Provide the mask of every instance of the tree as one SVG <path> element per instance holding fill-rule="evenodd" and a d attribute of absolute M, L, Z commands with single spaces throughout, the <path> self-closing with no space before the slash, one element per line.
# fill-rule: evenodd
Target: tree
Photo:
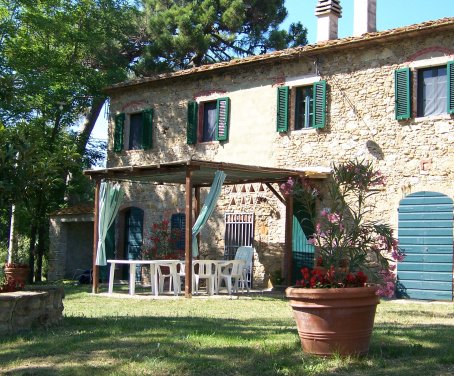
<path fill-rule="evenodd" d="M 0 114 L 3 122 L 14 122 L 19 118 L 31 118 L 37 115 L 54 121 L 56 134 L 63 127 L 75 124 L 82 118 L 83 126 L 78 138 L 78 152 L 83 154 L 92 130 L 107 96 L 103 92 L 103 88 L 109 85 L 126 79 L 132 63 L 142 52 L 144 36 L 140 27 L 140 13 L 137 7 L 126 0 L 79 0 L 75 1 L 55 0 L 40 1 L 28 0 L 0 0 L 3 17 L 2 29 L 3 41 L 0 62 L 5 61 L 6 68 L 0 76 L 0 81 L 14 97 L 14 102 L 0 96 L 1 107 Z"/>
<path fill-rule="evenodd" d="M 292 25 L 288 32 L 277 29 L 287 13 L 282 0 L 143 0 L 143 4 L 130 0 L 0 0 L 0 161 L 1 173 L 0 190 L 0 214 L 6 216 L 10 205 L 17 204 L 20 226 L 30 239 L 30 263 L 34 263 L 35 245 L 38 250 L 38 260 L 42 259 L 49 213 L 63 204 L 68 192 L 84 195 L 81 172 L 90 158 L 96 158 L 96 150 L 87 150 L 90 135 L 106 98 L 102 88 L 127 79 L 134 73 L 147 73 L 165 70 L 170 71 L 211 62 L 228 60 L 234 57 L 243 56 L 306 43 L 306 31 L 301 24 Z M 70 128 L 82 122 L 81 130 L 75 135 Z"/>
<path fill-rule="evenodd" d="M 136 68 L 137 73 L 146 74 L 162 71 L 185 69 L 194 66 L 222 61 L 227 61 L 233 58 L 256 54 L 262 54 L 273 50 L 307 44 L 307 29 L 303 27 L 301 23 L 292 24 L 288 32 L 277 28 L 287 16 L 287 11 L 284 5 L 284 0 L 217 0 L 144 0 L 145 14 L 148 21 L 148 30 L 150 42 L 146 49 L 145 57 Z"/>

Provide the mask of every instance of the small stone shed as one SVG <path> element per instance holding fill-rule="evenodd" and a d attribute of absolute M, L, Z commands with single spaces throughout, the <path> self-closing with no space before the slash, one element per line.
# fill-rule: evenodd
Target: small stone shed
<path fill-rule="evenodd" d="M 66 278 L 70 279 L 82 271 L 92 269 L 93 225 L 94 216 L 92 204 L 82 204 L 73 207 L 65 208 L 53 213 L 50 217 L 50 233 L 49 231 L 50 242 L 48 280 L 54 281 Z"/>

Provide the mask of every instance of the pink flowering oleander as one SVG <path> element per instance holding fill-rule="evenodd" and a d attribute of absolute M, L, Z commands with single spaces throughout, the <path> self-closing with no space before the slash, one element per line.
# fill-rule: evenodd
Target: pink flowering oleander
<path fill-rule="evenodd" d="M 379 284 L 378 292 L 381 296 L 390 297 L 394 295 L 396 278 L 395 269 L 396 263 L 401 262 L 405 256 L 401 251 L 397 241 L 390 226 L 370 219 L 370 214 L 374 209 L 372 196 L 381 193 L 375 187 L 384 185 L 386 180 L 380 171 L 374 169 L 371 162 L 356 160 L 333 166 L 333 175 L 327 185 L 327 206 L 323 200 L 320 204 L 323 208 L 317 217 L 314 211 L 315 206 L 314 199 L 322 200 L 319 189 L 311 184 L 307 179 L 289 179 L 281 185 L 281 190 L 284 195 L 292 195 L 305 209 L 305 213 L 309 213 L 314 232 L 312 236 L 308 239 L 308 243 L 313 245 L 316 253 L 323 261 L 323 267 L 337 271 L 328 280 L 330 286 L 342 287 L 346 285 L 346 281 L 351 280 L 352 276 L 346 279 L 348 273 L 364 273 L 370 282 Z"/>

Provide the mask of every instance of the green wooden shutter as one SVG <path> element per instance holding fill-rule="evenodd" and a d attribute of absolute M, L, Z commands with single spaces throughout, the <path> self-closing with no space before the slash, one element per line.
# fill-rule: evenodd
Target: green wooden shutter
<path fill-rule="evenodd" d="M 411 118 L 411 74 L 409 68 L 403 68 L 401 69 L 395 70 L 395 118 L 398 120 L 403 120 Z"/>
<path fill-rule="evenodd" d="M 191 102 L 188 102 L 187 121 L 187 144 L 195 144 L 197 141 L 198 119 L 198 106 L 197 102 L 193 101 L 189 101 Z"/>
<path fill-rule="evenodd" d="M 221 141 L 228 141 L 229 125 L 229 115 L 230 99 L 227 97 L 217 99 L 216 118 L 216 140 Z"/>
<path fill-rule="evenodd" d="M 152 148 L 153 122 L 153 109 L 149 109 L 142 112 L 142 149 L 147 150 L 145 149 L 150 149 Z"/>
<path fill-rule="evenodd" d="M 312 124 L 313 128 L 323 128 L 326 123 L 326 81 L 322 80 L 313 84 L 313 113 Z"/>
<path fill-rule="evenodd" d="M 289 86 L 281 86 L 283 87 L 278 87 L 277 92 L 277 132 L 288 132 L 288 110 Z"/>
<path fill-rule="evenodd" d="M 114 151 L 117 152 L 121 152 L 123 148 L 123 132 L 125 119 L 125 115 L 124 113 L 120 113 L 115 116 L 115 120 L 114 139 Z"/>
<path fill-rule="evenodd" d="M 447 97 L 448 99 L 448 107 L 447 112 L 453 115 L 454 111 L 454 61 L 450 61 L 447 65 L 447 77 L 448 81 L 447 85 L 448 93 Z"/>

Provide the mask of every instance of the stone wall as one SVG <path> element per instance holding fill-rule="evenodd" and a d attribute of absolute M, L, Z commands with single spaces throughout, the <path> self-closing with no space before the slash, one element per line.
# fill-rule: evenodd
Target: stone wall
<path fill-rule="evenodd" d="M 11 334 L 36 328 L 46 328 L 60 323 L 62 319 L 64 291 L 62 287 L 46 287 L 42 286 L 40 290 L 38 286 L 35 291 L 22 291 L 0 294 L 0 335 Z"/>
<path fill-rule="evenodd" d="M 454 197 L 454 120 L 450 114 L 399 121 L 394 119 L 394 70 L 407 66 L 412 67 L 422 63 L 434 64 L 441 59 L 454 59 L 453 31 L 446 32 L 418 37 L 415 33 L 407 38 L 383 40 L 366 48 L 324 49 L 315 54 L 302 55 L 299 59 L 283 60 L 226 69 L 201 75 L 184 76 L 121 89 L 111 95 L 111 113 L 130 113 L 150 108 L 154 110 L 153 148 L 148 151 L 124 151 L 118 154 L 111 151 L 113 144 L 113 121 L 109 129 L 108 167 L 166 162 L 191 158 L 266 166 L 295 168 L 320 166 L 325 167 L 354 158 L 372 160 L 387 178 L 387 186 L 378 194 L 375 218 L 388 221 L 397 229 L 397 208 L 401 199 L 412 192 L 432 190 Z M 265 283 L 268 270 L 282 268 L 281 253 L 284 241 L 284 206 L 267 190 L 266 200 L 257 205 L 230 206 L 231 192 L 224 188 L 223 197 L 207 229 L 202 232 L 202 251 L 211 254 L 221 253 L 223 248 L 223 215 L 226 211 L 252 210 L 256 213 L 255 236 L 257 248 L 256 263 L 259 267 L 258 274 Z M 324 129 L 310 129 L 276 133 L 276 87 L 312 78 L 327 80 L 327 123 Z M 191 100 L 203 101 L 227 96 L 231 99 L 229 142 L 217 142 L 186 144 L 187 102 Z M 166 215 L 169 210 L 162 205 L 170 203 L 171 210 L 182 210 L 182 190 L 177 188 L 166 191 L 148 185 L 140 192 L 129 191 L 127 198 L 130 202 L 138 201 L 150 210 L 149 219 Z"/>

